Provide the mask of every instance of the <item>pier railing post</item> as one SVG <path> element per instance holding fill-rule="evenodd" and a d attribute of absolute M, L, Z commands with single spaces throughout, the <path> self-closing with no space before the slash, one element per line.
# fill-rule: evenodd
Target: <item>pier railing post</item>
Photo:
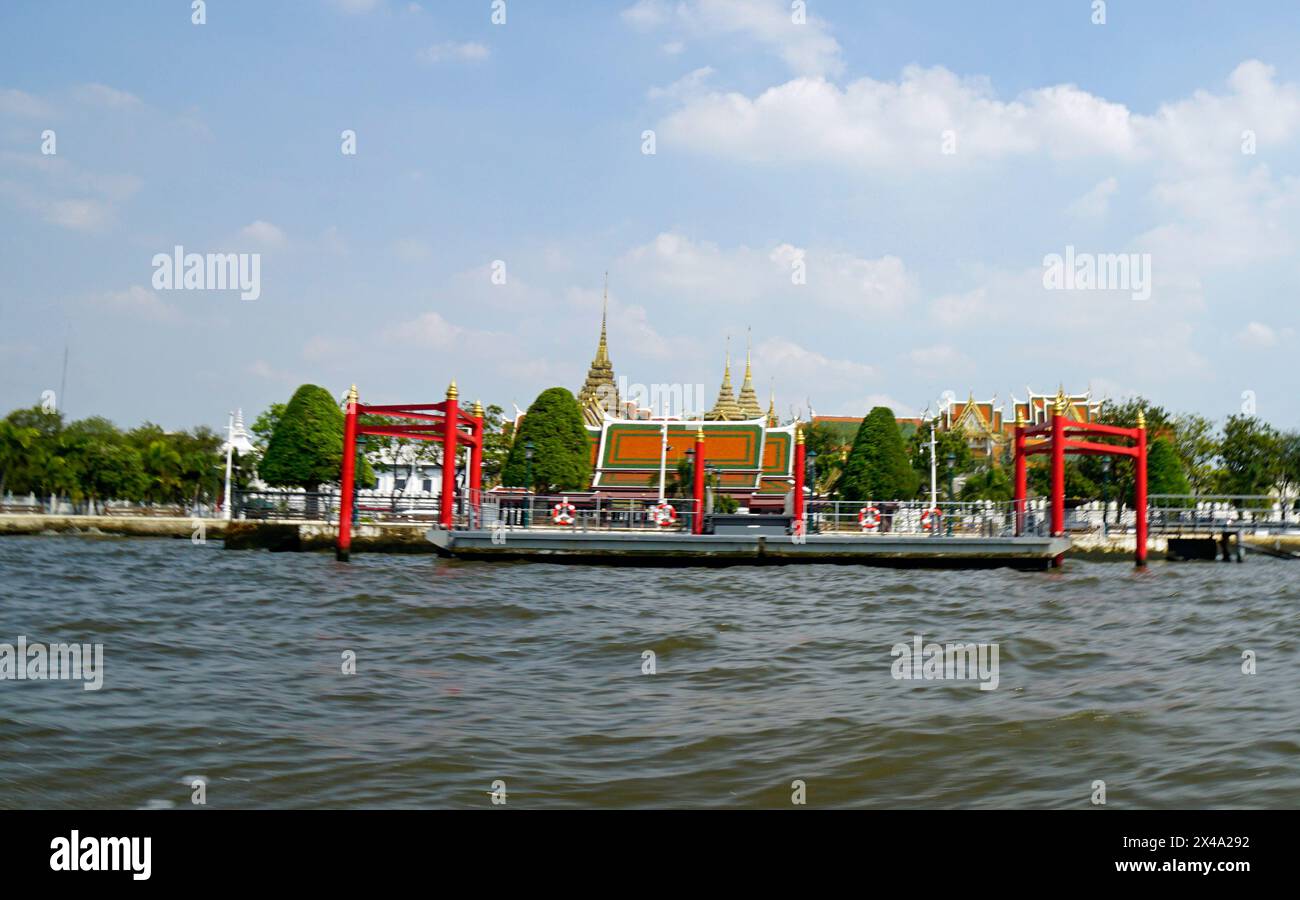
<path fill-rule="evenodd" d="M 340 485 L 339 522 L 336 550 L 336 560 L 347 561 L 350 555 L 351 531 L 353 508 L 353 495 L 355 476 L 357 413 L 358 396 L 356 386 L 352 385 L 348 394 L 346 403 Z"/>
<path fill-rule="evenodd" d="M 1018 411 L 1015 428 L 1014 461 L 1014 535 L 1021 536 L 1024 532 L 1025 523 L 1027 484 L 1025 449 L 1025 428 L 1026 424 L 1023 414 Z"/>
<path fill-rule="evenodd" d="M 693 483 L 693 514 L 691 526 L 691 534 L 702 535 L 705 499 L 705 434 L 702 427 L 697 429 L 695 437 Z"/>
<path fill-rule="evenodd" d="M 806 451 L 803 434 L 800 424 L 796 423 L 795 428 L 795 440 L 793 470 L 794 478 L 792 512 L 796 522 L 802 522 L 804 517 L 804 498 Z"/>
<path fill-rule="evenodd" d="M 481 512 L 482 457 L 484 430 L 484 411 L 480 401 L 476 401 L 472 409 L 472 415 L 475 420 L 474 429 L 475 443 L 471 445 L 469 464 L 468 485 L 469 496 L 468 508 L 471 517 L 470 528 L 482 527 Z"/>
<path fill-rule="evenodd" d="M 1066 403 L 1063 393 L 1058 393 L 1053 410 L 1052 421 L 1051 465 L 1052 469 L 1051 536 L 1065 536 L 1065 508 L 1064 504 L 1065 482 L 1065 421 Z M 1053 567 L 1061 567 L 1064 558 L 1059 555 L 1053 559 Z"/>
<path fill-rule="evenodd" d="M 1136 531 L 1135 564 L 1138 568 L 1147 565 L 1147 535 L 1148 531 L 1147 514 L 1147 437 L 1145 416 L 1143 411 L 1139 410 L 1137 420 L 1135 482 Z"/>
<path fill-rule="evenodd" d="M 444 424 L 441 503 L 440 508 L 440 524 L 444 529 L 451 530 L 454 522 L 455 488 L 455 475 L 457 451 L 458 390 L 454 379 L 447 389 L 444 413 Z"/>

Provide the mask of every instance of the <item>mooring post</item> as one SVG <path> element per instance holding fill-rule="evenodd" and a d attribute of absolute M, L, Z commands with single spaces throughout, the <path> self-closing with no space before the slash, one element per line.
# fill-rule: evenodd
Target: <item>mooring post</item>
<path fill-rule="evenodd" d="M 1144 411 L 1139 409 L 1137 417 L 1135 483 L 1136 531 L 1135 566 L 1144 568 L 1147 564 L 1147 535 L 1148 531 L 1147 514 L 1147 435 Z"/>
<path fill-rule="evenodd" d="M 1027 480 L 1025 450 L 1025 431 L 1026 423 L 1023 413 L 1018 410 L 1015 425 L 1014 463 L 1014 535 L 1019 536 L 1024 534 L 1025 518 L 1025 508 L 1027 489 Z"/>
<path fill-rule="evenodd" d="M 353 495 L 355 475 L 356 436 L 358 396 L 356 385 L 352 385 L 348 394 L 346 402 L 340 484 L 339 523 L 335 557 L 339 561 L 348 561 L 350 554 L 351 530 L 353 510 Z"/>
<path fill-rule="evenodd" d="M 693 483 L 693 513 L 691 533 L 697 535 L 703 534 L 704 501 L 705 487 L 705 433 L 701 426 L 695 434 Z"/>
<path fill-rule="evenodd" d="M 482 527 L 481 512 L 482 457 L 484 433 L 484 410 L 480 401 L 476 401 L 472 409 L 472 415 L 475 420 L 474 429 L 475 443 L 471 445 L 468 476 L 469 506 L 472 516 L 471 527 Z"/>
<path fill-rule="evenodd" d="M 1059 391 L 1053 408 L 1051 458 L 1052 478 L 1051 529 L 1052 536 L 1065 536 L 1065 510 L 1064 503 L 1065 481 L 1065 417 L 1066 403 L 1063 391 Z M 1052 562 L 1052 567 L 1060 567 L 1063 563 L 1063 555 L 1057 555 Z"/>
<path fill-rule="evenodd" d="M 442 489 L 440 509 L 440 524 L 444 529 L 451 530 L 454 522 L 455 478 L 457 443 L 458 390 L 454 379 L 447 389 L 444 410 L 444 424 L 442 478 Z"/>
<path fill-rule="evenodd" d="M 792 511 L 796 522 L 802 522 L 804 518 L 804 498 L 806 451 L 801 425 L 797 422 L 795 426 L 794 469 L 794 482 Z"/>

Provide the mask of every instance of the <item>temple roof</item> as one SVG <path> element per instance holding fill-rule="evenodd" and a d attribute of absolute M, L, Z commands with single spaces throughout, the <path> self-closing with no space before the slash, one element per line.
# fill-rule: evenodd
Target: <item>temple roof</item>
<path fill-rule="evenodd" d="M 730 377 L 730 360 L 728 351 L 724 368 L 724 374 L 718 397 L 712 409 L 705 413 L 704 418 L 710 421 L 738 421 L 746 418 L 736 400 Z"/>

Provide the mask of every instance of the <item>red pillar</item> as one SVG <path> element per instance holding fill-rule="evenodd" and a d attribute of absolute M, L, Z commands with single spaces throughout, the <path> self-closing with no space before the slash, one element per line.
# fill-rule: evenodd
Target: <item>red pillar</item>
<path fill-rule="evenodd" d="M 336 551 L 336 560 L 347 561 L 350 555 L 351 529 L 353 509 L 353 495 L 355 475 L 356 440 L 358 395 L 355 384 L 350 389 L 346 402 L 340 486 L 339 523 Z"/>
<path fill-rule="evenodd" d="M 794 467 L 793 512 L 796 521 L 803 521 L 805 514 L 804 488 L 806 451 L 801 427 L 796 423 L 795 430 Z"/>
<path fill-rule="evenodd" d="M 703 527 L 705 488 L 705 435 L 703 429 L 698 428 L 695 436 L 693 486 L 693 508 L 692 533 L 697 535 L 702 534 Z"/>
<path fill-rule="evenodd" d="M 1139 409 L 1136 440 L 1137 444 L 1135 491 L 1136 533 L 1135 566 L 1144 567 L 1147 561 L 1147 437 L 1145 417 L 1143 412 Z"/>
<path fill-rule="evenodd" d="M 469 464 L 468 482 L 469 488 L 469 506 L 472 511 L 475 527 L 481 527 L 481 505 L 482 459 L 484 424 L 484 412 L 481 402 L 476 401 L 471 414 L 475 418 L 474 433 L 477 443 L 471 446 Z"/>
<path fill-rule="evenodd" d="M 1057 400 L 1053 410 L 1051 456 L 1052 473 L 1051 532 L 1053 536 L 1063 536 L 1065 532 L 1065 509 L 1064 504 L 1065 480 L 1065 403 L 1063 395 L 1058 394 Z M 1053 567 L 1060 567 L 1063 563 L 1063 555 L 1057 555 L 1052 562 Z"/>
<path fill-rule="evenodd" d="M 440 508 L 440 523 L 443 528 L 450 530 L 454 523 L 455 484 L 457 449 L 458 391 L 454 379 L 447 390 L 444 412 L 443 464 L 442 469 L 442 488 Z"/>
<path fill-rule="evenodd" d="M 1024 531 L 1026 506 L 1027 486 L 1025 447 L 1025 419 L 1018 412 L 1015 429 L 1014 458 L 1014 509 L 1015 523 L 1014 532 L 1016 536 L 1022 535 Z"/>

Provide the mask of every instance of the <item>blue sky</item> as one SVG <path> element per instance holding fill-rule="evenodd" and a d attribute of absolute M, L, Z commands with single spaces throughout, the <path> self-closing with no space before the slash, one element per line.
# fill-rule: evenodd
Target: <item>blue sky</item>
<path fill-rule="evenodd" d="M 579 387 L 595 347 L 604 271 L 610 271 L 610 344 L 616 371 L 631 382 L 696 385 L 715 396 L 727 334 L 738 354 L 751 328 L 759 394 L 775 386 L 779 411 L 860 414 L 877 402 L 915 413 L 946 391 L 983 398 L 1065 387 L 1118 397 L 1137 392 L 1169 407 L 1219 418 L 1239 411 L 1249 390 L 1262 417 L 1288 428 L 1300 423 L 1294 375 L 1300 175 L 1300 12 L 1290 3 L 1109 2 L 1099 25 L 1090 2 L 807 2 L 807 23 L 795 25 L 787 0 L 627 0 L 599 3 L 506 0 L 506 24 L 492 24 L 492 1 L 302 0 L 280 3 L 208 0 L 205 25 L 193 25 L 188 1 L 93 4 L 52 0 L 0 6 L 0 407 L 28 406 L 59 386 L 64 343 L 71 348 L 64 412 L 176 427 L 221 423 L 236 405 L 251 415 L 310 380 L 341 395 L 352 381 L 371 402 L 438 400 L 453 376 L 467 399 L 525 406 L 546 386 Z M 189 251 L 261 253 L 261 297 L 250 302 L 229 291 L 154 291 L 152 257 L 181 244 Z M 1152 296 L 1136 301 L 1129 290 L 1045 290 L 1043 258 L 1070 246 L 1082 253 L 1149 255 Z M 356 131 L 357 154 L 339 152 L 344 129 Z M 493 261 L 505 261 L 506 284 L 491 283 Z M 41 153 L 44 131 L 56 133 L 57 154 Z M 655 154 L 643 153 L 643 131 L 655 131 Z"/>

